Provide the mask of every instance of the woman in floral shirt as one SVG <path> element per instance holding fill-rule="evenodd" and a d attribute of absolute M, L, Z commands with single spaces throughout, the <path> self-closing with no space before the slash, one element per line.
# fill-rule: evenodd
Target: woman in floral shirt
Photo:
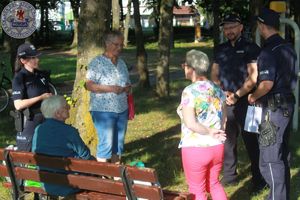
<path fill-rule="evenodd" d="M 97 160 L 101 162 L 106 162 L 110 159 L 112 163 L 120 163 L 121 155 L 123 151 L 125 133 L 127 129 L 128 115 L 127 93 L 130 91 L 130 82 L 127 67 L 124 61 L 119 56 L 123 48 L 123 41 L 124 39 L 122 33 L 118 31 L 112 31 L 105 34 L 103 39 L 105 47 L 105 51 L 103 54 L 96 57 L 89 63 L 87 74 L 86 88 L 90 91 L 90 111 L 92 116 L 93 122 L 98 134 Z"/>
<path fill-rule="evenodd" d="M 194 194 L 197 200 L 207 200 L 206 192 L 210 193 L 213 200 L 226 200 L 227 198 L 223 188 L 219 181 L 219 175 L 222 168 L 224 152 L 224 142 L 226 139 L 225 129 L 224 125 L 226 120 L 226 114 L 224 108 L 225 100 L 225 96 L 222 90 L 212 82 L 207 79 L 207 75 L 209 64 L 209 60 L 206 54 L 200 51 L 192 50 L 186 53 L 186 61 L 183 66 L 186 78 L 192 81 L 192 84 L 186 87 L 182 93 L 181 102 L 177 110 L 182 122 L 181 128 L 182 132 L 179 148 L 182 148 L 182 158 L 183 166 L 190 192 Z"/>

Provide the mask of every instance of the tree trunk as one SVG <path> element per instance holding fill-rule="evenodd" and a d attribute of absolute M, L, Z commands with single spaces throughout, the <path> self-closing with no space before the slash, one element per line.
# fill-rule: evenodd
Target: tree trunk
<path fill-rule="evenodd" d="M 123 32 L 124 28 L 124 17 L 123 4 L 123 0 L 119 0 L 120 14 L 120 28 Z"/>
<path fill-rule="evenodd" d="M 7 37 L 6 38 L 7 34 L 5 32 L 2 27 L 2 25 L 0 22 L 1 30 L 1 35 L 0 42 L 0 46 L 4 46 L 4 48 L 7 43 L 5 45 L 5 40 Z M 9 0 L 2 0 L 2 2 L 0 8 L 0 12 L 1 14 L 5 6 L 7 6 L 9 4 Z M 7 48 L 5 48 L 3 49 L 7 50 Z"/>
<path fill-rule="evenodd" d="M 247 19 L 253 21 L 254 17 L 254 16 L 258 15 L 260 10 L 264 5 L 264 0 L 254 0 L 250 1 L 250 19 Z M 256 27 L 256 23 L 251 23 L 251 34 L 253 39 L 255 39 L 256 30 L 255 27 Z"/>
<path fill-rule="evenodd" d="M 161 3 L 160 9 L 160 13 L 159 46 L 159 63 L 157 67 L 157 74 L 156 91 L 160 98 L 161 97 L 169 96 L 169 68 L 170 46 L 171 46 L 170 41 L 171 33 L 173 17 L 173 10 L 174 0 L 162 0 Z"/>
<path fill-rule="evenodd" d="M 293 10 L 292 16 L 293 14 L 294 16 L 294 20 L 297 24 L 299 27 L 300 23 L 300 1 L 296 0 L 294 0 L 290 2 L 291 10 Z"/>
<path fill-rule="evenodd" d="M 44 41 L 45 25 L 45 6 L 42 2 L 44 1 L 42 1 L 40 5 L 41 6 L 40 10 L 41 10 L 40 27 L 39 34 L 40 38 L 40 42 L 43 43 Z"/>
<path fill-rule="evenodd" d="M 119 0 L 112 0 L 112 14 L 113 18 L 112 27 L 113 30 L 119 30 L 120 28 L 120 9 Z"/>
<path fill-rule="evenodd" d="M 220 42 L 219 34 L 220 34 L 219 26 L 220 22 L 220 15 L 219 0 L 214 0 L 213 3 L 213 16 L 214 20 L 213 31 L 213 36 L 214 46 L 217 46 Z"/>
<path fill-rule="evenodd" d="M 127 11 L 125 20 L 124 29 L 124 46 L 127 47 L 128 43 L 128 37 L 129 27 L 131 15 L 131 4 L 132 0 L 128 0 Z"/>
<path fill-rule="evenodd" d="M 49 43 L 50 35 L 49 19 L 49 9 L 48 5 L 46 5 L 45 12 L 45 29 L 46 33 L 45 37 L 44 44 L 48 44 Z"/>
<path fill-rule="evenodd" d="M 71 5 L 73 12 L 73 18 L 74 16 L 73 23 L 73 38 L 72 42 L 71 47 L 76 47 L 78 43 L 78 26 L 79 12 L 80 4 L 80 0 L 71 0 L 70 3 L 71 1 Z"/>
<path fill-rule="evenodd" d="M 100 1 L 96 0 L 82 0 L 78 28 L 78 47 L 77 62 L 76 77 L 73 90 L 72 97 L 76 102 L 75 106 L 71 110 L 71 116 L 70 121 L 79 131 L 82 137 L 93 153 L 96 151 L 97 138 L 92 120 L 89 111 L 89 93 L 84 87 L 87 66 L 91 59 L 103 52 L 103 46 L 102 39 L 104 32 L 108 30 L 110 22 L 111 0 L 104 0 Z"/>
<path fill-rule="evenodd" d="M 19 45 L 23 44 L 25 41 L 25 39 L 16 39 L 9 36 L 6 36 L 10 38 L 9 46 L 10 50 L 10 63 L 12 74 L 14 74 L 15 70 L 14 71 L 15 67 L 15 62 L 17 53 L 17 49 Z"/>
<path fill-rule="evenodd" d="M 150 87 L 149 74 L 147 66 L 147 54 L 144 45 L 144 37 L 142 29 L 141 22 L 139 7 L 139 0 L 133 0 L 134 13 L 135 27 L 135 34 L 137 49 L 136 48 L 137 54 L 136 52 L 137 60 L 137 67 L 140 78 L 139 82 L 139 86 L 143 87 L 144 88 L 148 88 Z"/>

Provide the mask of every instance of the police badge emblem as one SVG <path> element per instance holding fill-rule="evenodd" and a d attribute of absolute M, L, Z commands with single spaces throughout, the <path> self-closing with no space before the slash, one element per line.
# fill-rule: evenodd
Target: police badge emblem
<path fill-rule="evenodd" d="M 21 39 L 29 37 L 36 29 L 36 11 L 34 7 L 29 3 L 24 1 L 14 1 L 10 3 L 3 9 L 3 10 L 1 14 L 1 21 L 3 30 L 10 36 L 14 38 Z"/>

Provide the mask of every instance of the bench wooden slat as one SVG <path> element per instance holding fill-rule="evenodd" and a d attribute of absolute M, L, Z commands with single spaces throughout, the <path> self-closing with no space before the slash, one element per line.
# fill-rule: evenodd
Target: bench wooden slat
<path fill-rule="evenodd" d="M 99 192 L 110 193 L 120 195 L 126 195 L 122 182 L 117 182 L 112 180 L 106 179 L 102 179 L 98 177 L 85 176 L 69 174 L 60 174 L 52 172 L 33 170 L 25 168 L 17 167 L 15 169 L 17 179 L 31 180 L 50 183 L 62 185 L 71 186 L 77 188 L 95 191 Z"/>
<path fill-rule="evenodd" d="M 77 193 L 73 196 L 75 196 L 76 200 L 86 200 L 97 199 L 101 200 L 101 199 L 105 200 L 109 199 L 110 200 L 125 200 L 126 198 L 125 196 L 113 195 L 104 193 L 100 193 L 88 191 L 84 191 L 82 192 Z M 47 193 L 43 188 L 33 187 L 24 187 L 24 191 L 29 192 L 33 192 L 43 194 L 47 194 Z M 11 183 L 6 182 L 2 184 L 4 187 L 9 188 L 11 187 Z"/>
<path fill-rule="evenodd" d="M 128 166 L 126 166 L 127 173 L 128 177 L 132 180 L 136 180 L 143 181 L 147 182 L 156 183 L 158 182 L 158 178 L 155 170 L 150 168 L 140 168 Z"/>
<path fill-rule="evenodd" d="M 28 154 L 28 152 L 24 152 L 12 151 L 10 153 L 12 157 L 14 163 L 24 163 L 28 164 L 28 163 L 49 168 L 63 169 L 67 171 L 75 171 L 84 173 L 88 173 L 100 175 L 115 176 L 113 177 L 119 176 L 120 172 L 120 165 L 117 165 L 109 163 L 105 163 L 93 161 L 79 159 L 71 158 L 51 157 L 51 156 L 40 155 L 36 156 L 36 154 Z"/>
<path fill-rule="evenodd" d="M 8 177 L 9 176 L 5 165 L 0 165 L 0 175 L 4 177 Z"/>
<path fill-rule="evenodd" d="M 126 200 L 126 197 L 124 196 L 119 196 L 106 194 L 102 193 L 90 192 L 80 192 L 75 195 L 76 199 L 77 200 L 95 200 L 93 199 L 98 200 Z"/>
<path fill-rule="evenodd" d="M 2 160 L 0 161 L 5 160 L 4 157 L 4 149 L 0 149 L 0 160 Z"/>
<path fill-rule="evenodd" d="M 160 188 L 156 186 L 146 186 L 135 184 L 132 187 L 134 193 L 137 197 L 142 198 L 148 199 L 151 200 L 158 200 L 162 198 L 162 193 Z"/>

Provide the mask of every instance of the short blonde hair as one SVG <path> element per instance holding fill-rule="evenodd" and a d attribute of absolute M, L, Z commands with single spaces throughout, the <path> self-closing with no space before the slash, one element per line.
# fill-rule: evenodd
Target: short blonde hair
<path fill-rule="evenodd" d="M 64 97 L 59 95 L 54 95 L 44 100 L 43 101 L 41 105 L 41 111 L 44 117 L 47 118 L 54 118 L 55 112 L 66 105 L 66 101 Z"/>
<path fill-rule="evenodd" d="M 209 67 L 209 59 L 207 55 L 203 52 L 198 50 L 192 49 L 186 53 L 186 62 L 188 66 L 192 67 L 195 71 L 197 75 L 207 75 Z"/>

